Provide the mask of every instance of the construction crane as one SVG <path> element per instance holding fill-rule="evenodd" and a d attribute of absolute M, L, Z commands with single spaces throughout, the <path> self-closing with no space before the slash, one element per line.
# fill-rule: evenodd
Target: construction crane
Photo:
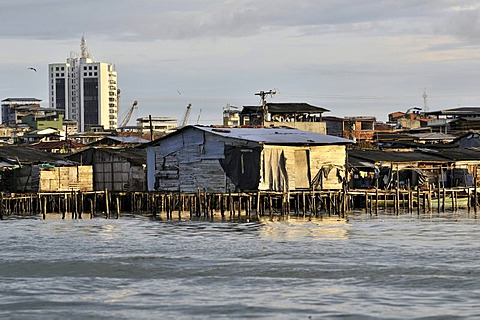
<path fill-rule="evenodd" d="M 185 113 L 183 116 L 181 123 L 181 126 L 179 127 L 184 127 L 187 123 L 188 122 L 191 110 L 191 106 L 193 106 L 189 103 L 187 106 Z"/>
<path fill-rule="evenodd" d="M 138 102 L 135 100 L 127 113 L 125 117 L 122 121 L 118 127 L 122 129 L 126 127 L 126 126 L 130 120 L 133 113 L 136 108 L 137 108 Z"/>

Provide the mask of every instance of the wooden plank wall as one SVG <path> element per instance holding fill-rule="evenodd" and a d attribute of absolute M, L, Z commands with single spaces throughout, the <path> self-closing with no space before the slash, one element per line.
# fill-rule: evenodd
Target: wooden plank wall
<path fill-rule="evenodd" d="M 208 192 L 227 192 L 235 189 L 229 178 L 227 178 L 218 160 L 224 157 L 224 141 L 216 135 L 210 135 L 208 139 L 205 139 L 203 131 L 192 129 L 171 137 L 170 139 L 162 140 L 160 147 L 155 148 L 155 169 L 156 189 L 161 191 L 194 193 L 200 190 Z"/>
<path fill-rule="evenodd" d="M 93 191 L 93 171 L 92 166 L 72 166 L 70 167 L 42 168 L 39 172 L 40 179 L 39 192 L 48 192 L 81 191 Z"/>
<path fill-rule="evenodd" d="M 346 174 L 345 168 L 346 162 L 346 147 L 341 145 L 329 145 L 327 146 L 316 146 L 310 147 L 310 162 L 312 178 L 317 174 L 320 169 L 325 168 L 332 165 L 333 167 L 326 178 L 324 177 L 322 181 L 322 189 L 327 190 L 340 190 L 342 187 L 342 183 L 337 176 L 337 169 L 340 169 L 340 173 L 343 178 Z"/>

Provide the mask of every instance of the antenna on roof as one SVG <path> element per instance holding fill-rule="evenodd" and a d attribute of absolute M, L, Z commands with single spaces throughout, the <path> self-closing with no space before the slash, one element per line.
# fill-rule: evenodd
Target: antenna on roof
<path fill-rule="evenodd" d="M 81 46 L 80 44 L 81 52 L 81 58 L 90 58 L 90 57 L 86 43 L 85 35 L 83 35 L 81 39 Z"/>
<path fill-rule="evenodd" d="M 265 126 L 265 122 L 268 111 L 267 109 L 267 105 L 266 101 L 265 96 L 269 94 L 272 99 L 276 92 L 275 90 L 269 90 L 268 92 L 262 91 L 258 92 L 260 93 L 255 93 L 255 95 L 259 95 L 261 97 L 262 103 L 262 126 Z"/>

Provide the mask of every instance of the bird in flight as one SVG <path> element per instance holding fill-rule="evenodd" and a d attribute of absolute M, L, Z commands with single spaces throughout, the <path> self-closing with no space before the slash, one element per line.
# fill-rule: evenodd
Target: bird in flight
<path fill-rule="evenodd" d="M 36 68 L 32 67 L 26 68 L 29 70 L 34 70 L 32 71 L 37 72 Z"/>

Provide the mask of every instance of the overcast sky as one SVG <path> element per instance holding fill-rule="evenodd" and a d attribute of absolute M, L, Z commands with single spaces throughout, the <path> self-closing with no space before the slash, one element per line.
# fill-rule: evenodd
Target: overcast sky
<path fill-rule="evenodd" d="M 173 116 L 181 119 L 188 104 L 193 104 L 189 123 L 215 124 L 221 122 L 223 108 L 228 104 L 239 107 L 260 104 L 259 96 L 253 95 L 261 90 L 276 89 L 278 94 L 267 100 L 273 102 L 305 102 L 331 110 L 326 116 L 374 116 L 385 122 L 388 113 L 405 110 L 414 106 L 423 107 L 422 91 L 427 90 L 429 111 L 468 105 L 480 105 L 480 3 L 476 1 L 432 0 L 192 0 L 163 1 L 159 0 L 25 0 L 5 1 L 0 1 L 0 98 L 17 97 L 38 97 L 48 106 L 48 63 L 65 62 L 71 51 L 80 52 L 80 38 L 85 34 L 89 51 L 95 60 L 114 63 L 118 74 L 118 85 L 121 90 L 120 121 L 134 100 L 138 100 L 138 109 L 134 116 Z M 36 67 L 38 72 L 30 71 L 27 67 Z"/>

